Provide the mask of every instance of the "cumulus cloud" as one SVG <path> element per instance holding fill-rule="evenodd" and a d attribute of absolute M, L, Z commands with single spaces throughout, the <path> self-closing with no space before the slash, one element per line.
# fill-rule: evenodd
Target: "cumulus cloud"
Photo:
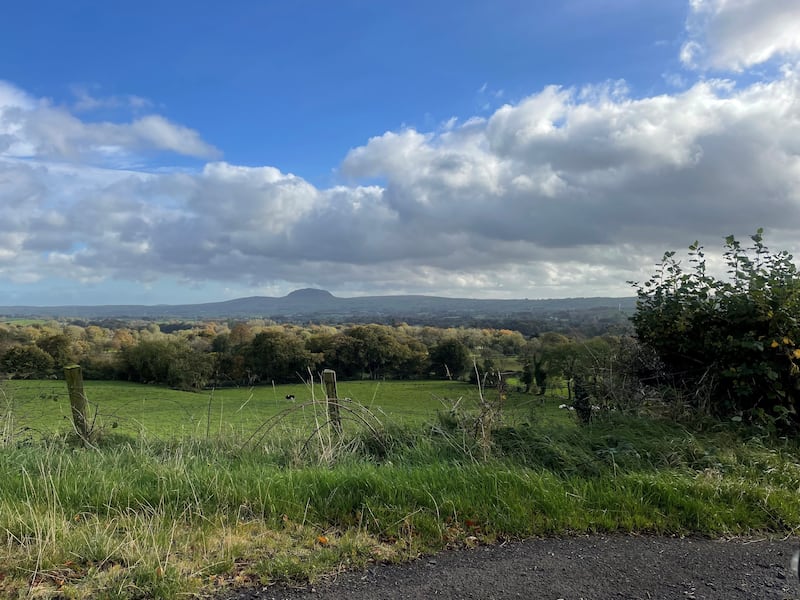
<path fill-rule="evenodd" d="M 101 122 L 97 123 L 82 121 L 64 107 L 56 106 L 44 99 L 36 100 L 7 82 L 0 82 L 0 156 L 79 161 L 101 162 L 109 156 L 122 157 L 150 151 L 166 151 L 188 156 L 203 158 L 219 157 L 219 151 L 203 140 L 197 132 L 189 128 L 175 124 L 158 115 L 148 115 L 127 123 Z"/>
<path fill-rule="evenodd" d="M 681 48 L 680 58 L 684 65 L 694 68 L 709 68 L 727 71 L 739 72 L 750 67 L 764 63 L 775 57 L 783 59 L 794 60 L 800 57 L 800 4 L 795 0 L 690 0 L 690 14 L 686 24 L 689 38 Z"/>
<path fill-rule="evenodd" d="M 734 72 L 779 56 L 787 61 L 775 76 L 754 81 L 705 77 L 672 93 L 636 97 L 621 80 L 575 88 L 551 85 L 475 118 L 450 120 L 428 131 L 408 128 L 380 133 L 346 153 L 339 168 L 342 184 L 322 187 L 273 166 L 243 166 L 217 160 L 218 152 L 195 131 L 157 115 L 140 116 L 128 122 L 89 122 L 73 109 L 31 96 L 11 84 L 0 82 L 0 281 L 23 282 L 67 277 L 82 282 L 132 281 L 150 283 L 169 280 L 192 286 L 218 283 L 221 289 L 287 291 L 293 287 L 322 286 L 343 294 L 415 292 L 473 296 L 545 297 L 631 294 L 625 281 L 645 278 L 664 250 L 684 247 L 696 239 L 715 249 L 728 233 L 743 237 L 763 225 L 771 247 L 800 250 L 800 68 L 791 64 L 800 27 L 794 1 L 692 0 L 689 24 L 691 37 L 683 49 L 684 63 Z M 214 159 L 195 170 L 180 172 L 119 166 L 148 150 Z"/>
<path fill-rule="evenodd" d="M 340 169 L 352 181 L 379 181 L 381 185 L 341 185 L 320 189 L 300 177 L 272 167 L 247 167 L 214 161 L 195 173 L 148 173 L 8 157 L 0 161 L 0 191 L 6 200 L 0 209 L 4 230 L 0 240 L 0 277 L 20 280 L 32 274 L 45 278 L 68 273 L 80 281 L 178 279 L 185 282 L 218 281 L 255 289 L 280 281 L 354 291 L 417 291 L 467 295 L 552 296 L 630 293 L 624 281 L 641 277 L 665 249 L 684 246 L 698 238 L 712 245 L 728 233 L 747 234 L 760 225 L 791 245 L 800 224 L 800 76 L 788 68 L 778 80 L 741 86 L 722 80 L 701 81 L 679 94 L 633 98 L 620 82 L 580 89 L 550 86 L 514 104 L 506 104 L 489 116 L 427 132 L 410 129 L 386 132 L 349 151 Z M 156 120 L 151 131 L 138 131 L 131 123 L 126 134 L 165 148 L 180 142 L 161 137 L 161 127 L 180 132 L 181 128 Z M 55 112 L 81 132 L 87 125 L 71 115 Z M 76 138 L 67 131 L 65 144 Z"/>
<path fill-rule="evenodd" d="M 414 132 L 387 133 L 352 151 L 344 161 L 344 170 L 354 176 L 386 177 L 384 199 L 413 228 L 433 237 L 438 232 L 470 231 L 472 235 L 495 241 L 515 241 L 549 247 L 617 243 L 626 239 L 640 242 L 660 237 L 664 242 L 688 222 L 695 233 L 717 235 L 721 227 L 734 227 L 744 222 L 778 224 L 796 211 L 798 177 L 794 136 L 800 133 L 800 114 L 797 107 L 798 78 L 792 71 L 779 81 L 738 89 L 727 81 L 700 82 L 681 94 L 634 99 L 618 93 L 594 93 L 550 87 L 519 102 L 499 108 L 488 121 L 439 135 Z"/>

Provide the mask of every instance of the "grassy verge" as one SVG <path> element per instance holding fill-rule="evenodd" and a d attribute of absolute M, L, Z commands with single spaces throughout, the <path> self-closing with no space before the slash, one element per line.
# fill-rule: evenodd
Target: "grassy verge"
<path fill-rule="evenodd" d="M 376 431 L 356 429 L 344 445 L 326 445 L 324 436 L 310 437 L 292 426 L 251 445 L 236 435 L 201 437 L 107 436 L 97 450 L 79 449 L 63 436 L 51 436 L 35 442 L 7 443 L 0 450 L 0 549 L 0 598 L 171 598 L 232 585 L 262 584 L 278 580 L 312 579 L 327 571 L 374 562 L 400 560 L 450 545 L 472 544 L 499 538 L 570 532 L 627 532 L 733 534 L 758 532 L 791 533 L 800 523 L 800 454 L 795 443 L 755 436 L 752 432 L 725 427 L 697 432 L 653 418 L 608 415 L 587 427 L 578 426 L 567 411 L 558 410 L 555 397 L 542 405 L 520 396 L 509 406 L 510 418 L 493 433 L 493 457 L 484 461 L 473 436 L 454 419 L 434 417 L 438 401 L 428 403 L 428 421 L 398 419 Z"/>

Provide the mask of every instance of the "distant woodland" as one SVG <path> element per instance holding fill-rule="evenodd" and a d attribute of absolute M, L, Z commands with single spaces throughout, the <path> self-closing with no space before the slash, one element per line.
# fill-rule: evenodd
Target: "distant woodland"
<path fill-rule="evenodd" d="M 340 378 L 402 379 L 417 378 L 469 379 L 477 373 L 504 372 L 517 374 L 526 389 L 544 391 L 548 379 L 574 369 L 582 357 L 601 356 L 621 344 L 630 328 L 624 315 L 605 322 L 603 316 L 582 314 L 582 319 L 551 317 L 548 324 L 563 331 L 545 331 L 542 323 L 490 320 L 479 327 L 467 325 L 454 326 L 360 323 L 330 325 L 281 323 L 260 319 L 241 321 L 181 321 L 157 322 L 120 320 L 82 321 L 58 321 L 16 320 L 0 324 L 0 378 L 60 378 L 65 365 L 81 364 L 85 378 L 156 383 L 190 391 L 213 387 L 299 382 L 325 368 L 335 369 Z"/>

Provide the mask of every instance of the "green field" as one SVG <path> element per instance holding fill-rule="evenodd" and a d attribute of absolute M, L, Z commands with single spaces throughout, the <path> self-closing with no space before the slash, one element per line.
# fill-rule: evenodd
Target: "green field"
<path fill-rule="evenodd" d="M 274 420 L 277 428 L 302 429 L 318 425 L 325 415 L 325 391 L 320 385 L 283 385 L 246 388 L 226 388 L 196 393 L 126 382 L 88 381 L 84 385 L 92 419 L 99 434 L 134 437 L 144 435 L 161 439 L 209 438 L 246 439 L 260 432 Z M 338 381 L 338 395 L 342 401 L 344 426 L 350 429 L 366 426 L 358 415 L 368 414 L 369 423 L 376 426 L 419 425 L 436 420 L 437 411 L 450 409 L 457 401 L 463 406 L 474 405 L 478 398 L 476 386 L 454 381 Z M 13 380 L 0 383 L 0 418 L 6 413 L 6 425 L 12 433 L 36 439 L 71 430 L 71 413 L 65 381 L 39 381 Z M 512 391 L 508 406 L 517 410 L 532 400 L 530 396 L 515 395 Z M 293 401 L 285 399 L 289 395 L 296 397 Z M 7 421 L 13 417 L 13 428 Z"/>
<path fill-rule="evenodd" d="M 222 587 L 311 580 L 327 572 L 376 562 L 405 560 L 443 548 L 488 543 L 501 538 L 588 532 L 641 532 L 675 535 L 793 535 L 800 527 L 800 454 L 797 442 L 739 424 L 704 421 L 680 423 L 658 417 L 656 405 L 637 414 L 602 413 L 588 425 L 579 424 L 558 393 L 542 398 L 511 390 L 500 414 L 482 418 L 476 386 L 444 381 L 340 381 L 345 435 L 338 437 L 327 425 L 320 389 L 297 385 L 185 393 L 154 386 L 111 382 L 86 382 L 86 394 L 97 412 L 93 445 L 82 448 L 71 429 L 64 381 L 5 381 L 2 385 L 0 420 L 0 533 L 0 598 L 108 599 L 204 597 Z M 485 399 L 496 401 L 497 390 L 486 390 Z"/>

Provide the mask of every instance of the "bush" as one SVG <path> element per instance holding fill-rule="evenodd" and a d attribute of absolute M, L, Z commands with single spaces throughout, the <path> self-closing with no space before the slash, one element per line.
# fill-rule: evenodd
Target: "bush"
<path fill-rule="evenodd" d="M 50 354 L 36 346 L 27 346 L 17 345 L 10 348 L 4 353 L 0 359 L 0 371 L 12 377 L 25 378 L 31 378 L 44 377 L 51 373 L 54 366 L 54 361 Z"/>
<path fill-rule="evenodd" d="M 786 251 L 773 254 L 764 246 L 760 229 L 751 238 L 754 246 L 745 249 L 731 236 L 727 237 L 723 255 L 729 277 L 724 281 L 707 274 L 705 256 L 697 242 L 689 248 L 690 269 L 685 271 L 673 252 L 666 253 L 655 275 L 642 286 L 637 285 L 638 303 L 633 322 L 639 340 L 655 351 L 683 397 L 691 399 L 695 407 L 720 417 L 740 417 L 751 420 L 766 419 L 784 425 L 797 425 L 800 421 L 796 409 L 800 388 L 800 287 L 800 280 L 791 256 Z"/>

